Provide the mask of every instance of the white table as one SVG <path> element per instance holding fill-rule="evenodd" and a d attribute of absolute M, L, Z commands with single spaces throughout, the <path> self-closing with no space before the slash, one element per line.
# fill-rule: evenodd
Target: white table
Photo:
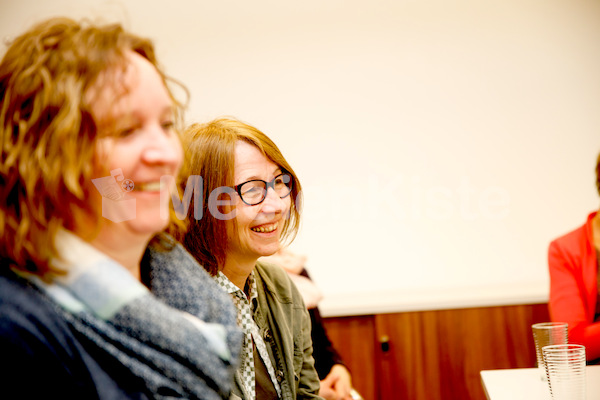
<path fill-rule="evenodd" d="M 487 396 L 488 400 L 547 400 L 551 399 L 547 383 L 541 380 L 538 368 L 523 368 L 521 369 L 484 370 L 480 372 L 483 386 Z M 600 365 L 586 366 L 586 376 L 587 384 L 586 389 L 587 399 L 592 400 L 600 399 Z"/>

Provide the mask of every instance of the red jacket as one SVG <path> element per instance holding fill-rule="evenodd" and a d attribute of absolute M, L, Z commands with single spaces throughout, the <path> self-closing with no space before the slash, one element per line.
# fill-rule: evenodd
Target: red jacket
<path fill-rule="evenodd" d="M 581 227 L 551 242 L 548 255 L 550 278 L 550 293 L 549 308 L 551 321 L 564 322 L 569 323 L 569 342 L 586 345 L 586 358 L 590 360 L 600 358 L 600 323 L 594 323 L 594 318 L 597 299 L 597 267 L 596 250 L 593 242 L 592 221 L 596 211 L 588 216 L 587 222 Z"/>

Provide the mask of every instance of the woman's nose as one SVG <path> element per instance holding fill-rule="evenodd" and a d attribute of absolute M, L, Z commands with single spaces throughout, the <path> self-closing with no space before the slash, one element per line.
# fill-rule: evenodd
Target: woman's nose
<path fill-rule="evenodd" d="M 150 164 L 177 165 L 181 164 L 183 151 L 181 144 L 175 133 L 168 134 L 162 131 L 157 134 L 153 134 L 143 154 L 144 161 Z"/>
<path fill-rule="evenodd" d="M 286 201 L 277 194 L 273 188 L 269 187 L 266 194 L 265 200 L 263 201 L 263 205 L 261 211 L 267 213 L 281 213 L 285 210 L 286 206 Z"/>

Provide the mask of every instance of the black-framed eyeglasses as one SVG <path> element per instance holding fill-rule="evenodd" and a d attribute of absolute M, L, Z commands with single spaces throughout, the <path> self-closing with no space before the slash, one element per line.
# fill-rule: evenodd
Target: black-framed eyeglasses
<path fill-rule="evenodd" d="M 251 180 L 234 186 L 234 190 L 238 193 L 243 202 L 248 205 L 255 205 L 259 204 L 265 200 L 269 188 L 272 188 L 280 198 L 286 198 L 291 192 L 293 184 L 293 179 L 291 175 L 286 173 L 281 173 L 269 182 L 262 180 Z"/>

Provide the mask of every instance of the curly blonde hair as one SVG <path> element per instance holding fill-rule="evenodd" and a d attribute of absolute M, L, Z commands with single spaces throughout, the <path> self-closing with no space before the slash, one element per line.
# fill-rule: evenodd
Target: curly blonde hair
<path fill-rule="evenodd" d="M 96 155 L 97 127 L 92 114 L 89 93 L 104 72 L 126 68 L 126 51 L 136 52 L 153 64 L 165 79 L 158 66 L 152 43 L 147 39 L 128 33 L 118 24 L 98 26 L 65 18 L 53 18 L 37 25 L 14 40 L 0 62 L 0 256 L 3 260 L 2 264 L 41 275 L 50 271 L 49 260 L 56 255 L 54 240 L 58 228 L 75 229 L 77 216 L 84 215 L 91 228 L 99 226 L 101 216 L 98 209 L 89 204 L 91 178 L 101 170 Z"/>

